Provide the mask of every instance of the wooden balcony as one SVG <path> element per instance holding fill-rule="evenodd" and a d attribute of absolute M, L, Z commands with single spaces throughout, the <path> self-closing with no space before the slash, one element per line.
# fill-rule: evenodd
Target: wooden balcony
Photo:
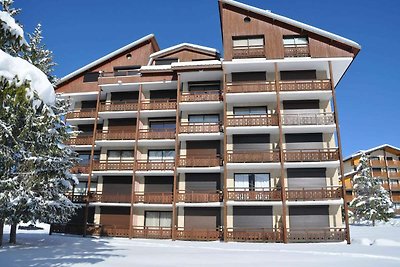
<path fill-rule="evenodd" d="M 273 114 L 267 114 L 263 115 L 227 115 L 227 126 L 230 127 L 255 126 L 277 126 L 278 124 L 278 119 L 277 115 Z"/>
<path fill-rule="evenodd" d="M 200 93 L 198 92 L 194 93 L 190 92 L 186 93 L 182 93 L 181 96 L 180 101 L 183 102 L 196 102 L 215 101 L 222 101 L 222 96 L 220 91 L 212 90 L 210 91 L 205 91 Z"/>
<path fill-rule="evenodd" d="M 213 241 L 218 240 L 220 239 L 222 235 L 220 229 L 193 229 L 187 230 L 183 228 L 178 227 L 176 231 L 176 239 L 181 240 L 186 240 L 207 241 Z"/>
<path fill-rule="evenodd" d="M 93 170 L 96 171 L 105 171 L 114 170 L 118 171 L 127 170 L 133 170 L 134 168 L 134 161 L 132 160 L 121 161 L 115 160 L 105 160 L 103 161 L 94 161 L 93 164 Z"/>
<path fill-rule="evenodd" d="M 307 201 L 322 200 L 337 199 L 341 199 L 343 196 L 342 192 L 342 188 L 339 186 L 330 186 L 332 187 L 314 188 L 286 188 L 286 196 L 287 200 L 294 201 Z"/>
<path fill-rule="evenodd" d="M 396 183 L 391 183 L 390 186 L 391 190 L 394 191 L 400 191 L 400 184 L 397 179 L 396 181 L 395 179 Z"/>
<path fill-rule="evenodd" d="M 396 202 L 400 202 L 400 194 L 392 194 L 392 201 Z"/>
<path fill-rule="evenodd" d="M 98 131 L 96 134 L 96 140 L 104 140 L 102 141 L 109 140 L 135 140 L 136 131 L 135 128 L 128 128 L 124 130 L 123 129 L 104 131 Z"/>
<path fill-rule="evenodd" d="M 226 152 L 228 153 L 227 158 L 228 163 L 262 163 L 279 162 L 279 151 L 267 151 L 263 150 L 259 151 L 234 151 L 230 150 Z"/>
<path fill-rule="evenodd" d="M 245 47 L 233 47 L 232 50 L 232 58 L 236 59 L 249 58 L 265 58 L 265 50 L 264 46 L 257 46 L 251 47 L 253 46 L 249 46 Z"/>
<path fill-rule="evenodd" d="M 387 163 L 388 167 L 395 167 L 400 168 L 400 161 L 398 160 L 388 160 Z"/>
<path fill-rule="evenodd" d="M 251 82 L 235 82 L 227 83 L 226 87 L 227 93 L 254 93 L 271 92 L 275 92 L 276 90 L 275 86 L 275 82 L 265 81 L 255 81 Z"/>
<path fill-rule="evenodd" d="M 383 171 L 372 171 L 372 176 L 375 177 L 379 177 L 384 178 L 388 177 L 388 176 L 387 172 Z"/>
<path fill-rule="evenodd" d="M 284 46 L 284 57 L 310 57 L 309 45 L 307 44 L 305 45 L 290 45 Z"/>
<path fill-rule="evenodd" d="M 75 194 L 72 192 L 70 192 L 66 194 L 66 197 L 72 201 L 72 202 L 77 203 L 85 203 L 87 198 L 87 196 L 82 194 Z"/>
<path fill-rule="evenodd" d="M 53 233 L 60 233 L 78 235 L 82 235 L 84 231 L 84 227 L 83 224 L 69 224 L 62 223 L 58 224 L 51 224 L 50 227 L 50 234 Z"/>
<path fill-rule="evenodd" d="M 102 102 L 100 105 L 100 112 L 104 112 L 123 111 L 137 111 L 139 106 L 137 102 L 138 101 L 117 101 L 113 102 Z"/>
<path fill-rule="evenodd" d="M 335 124 L 334 114 L 332 113 L 304 113 L 300 114 L 282 114 L 282 124 L 285 125 L 331 125 Z"/>
<path fill-rule="evenodd" d="M 389 190 L 389 184 L 386 182 L 382 183 L 381 185 L 385 190 Z"/>
<path fill-rule="evenodd" d="M 327 79 L 325 80 L 320 80 L 300 81 L 281 81 L 279 82 L 281 91 L 321 91 L 332 90 L 331 81 Z"/>
<path fill-rule="evenodd" d="M 192 192 L 186 191 L 179 191 L 177 195 L 177 201 L 179 202 L 194 203 L 199 203 L 218 202 L 222 202 L 222 194 L 220 191 L 208 192 L 196 192 L 190 191 Z"/>
<path fill-rule="evenodd" d="M 346 237 L 346 230 L 341 228 L 325 228 L 323 229 L 288 229 L 288 238 L 290 242 L 327 242 L 331 241 L 336 242 L 344 241 Z"/>
<path fill-rule="evenodd" d="M 247 242 L 283 242 L 283 233 L 282 229 L 276 228 L 278 229 L 264 228 L 227 228 L 227 234 L 226 238 L 228 241 Z"/>
<path fill-rule="evenodd" d="M 72 174 L 88 174 L 90 172 L 90 168 L 89 163 L 85 163 L 87 164 L 78 164 L 76 165 L 70 170 Z"/>
<path fill-rule="evenodd" d="M 88 109 L 83 109 L 72 111 L 67 113 L 66 119 L 71 119 L 88 118 L 95 118 L 96 116 L 96 109 L 92 108 Z"/>
<path fill-rule="evenodd" d="M 158 129 L 154 130 L 150 129 L 143 129 L 139 130 L 139 139 L 155 140 L 166 139 L 175 139 L 175 129 Z"/>
<path fill-rule="evenodd" d="M 171 204 L 173 201 L 173 193 L 171 192 L 154 192 L 156 193 L 148 192 L 135 192 L 134 199 L 135 202 L 145 203 L 152 204 Z"/>
<path fill-rule="evenodd" d="M 338 150 L 336 149 L 304 149 L 300 150 L 286 150 L 282 153 L 284 153 L 284 160 L 287 162 L 316 162 L 331 161 L 335 161 L 339 160 Z"/>
<path fill-rule="evenodd" d="M 175 162 L 173 161 L 154 161 L 138 160 L 137 163 L 137 171 L 155 171 L 155 170 L 159 171 L 174 170 Z"/>
<path fill-rule="evenodd" d="M 222 131 L 222 128 L 220 123 L 181 123 L 180 128 L 180 133 L 190 134 L 193 133 L 218 133 Z"/>
<path fill-rule="evenodd" d="M 100 191 L 98 191 L 89 194 L 89 201 L 92 202 L 114 203 L 130 203 L 131 201 L 131 195 L 129 195 L 123 194 L 125 195 L 119 194 L 104 194 Z"/>
<path fill-rule="evenodd" d="M 222 166 L 222 160 L 220 156 L 202 156 L 198 155 L 200 156 L 180 156 L 179 161 L 179 167 L 213 167 Z"/>
<path fill-rule="evenodd" d="M 389 179 L 390 178 L 400 178 L 400 172 L 388 172 Z"/>
<path fill-rule="evenodd" d="M 141 109 L 146 110 L 171 110 L 176 109 L 177 104 L 176 99 L 155 99 L 153 100 L 143 100 L 141 103 Z"/>
<path fill-rule="evenodd" d="M 161 228 L 156 227 L 136 226 L 135 227 L 134 225 L 132 234 L 134 238 L 158 239 L 171 239 L 172 235 L 172 231 L 170 227 L 159 227 Z"/>
<path fill-rule="evenodd" d="M 111 225 L 91 224 L 93 225 L 88 225 L 87 230 L 88 233 L 92 235 L 99 236 L 120 237 L 129 237 L 129 226 L 127 225 Z"/>
<path fill-rule="evenodd" d="M 81 145 L 92 145 L 93 139 L 93 133 L 87 133 L 83 134 L 79 134 L 75 137 L 73 137 L 67 140 L 66 143 L 68 145 L 74 146 Z"/>
<path fill-rule="evenodd" d="M 372 167 L 385 167 L 386 163 L 385 165 L 385 160 L 371 160 L 370 162 Z"/>
<path fill-rule="evenodd" d="M 242 201 L 281 201 L 282 197 L 280 188 L 256 188 L 253 190 L 248 189 L 250 188 L 240 188 L 234 187 L 236 188 L 227 188 L 228 193 L 227 198 L 227 200 Z"/>

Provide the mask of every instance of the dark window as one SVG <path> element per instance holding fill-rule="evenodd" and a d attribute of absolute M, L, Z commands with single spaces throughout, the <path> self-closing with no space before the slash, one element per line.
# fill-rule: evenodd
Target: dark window
<path fill-rule="evenodd" d="M 81 108 L 94 108 L 92 109 L 96 108 L 97 104 L 97 101 L 82 101 L 81 104 Z"/>
<path fill-rule="evenodd" d="M 133 150 L 108 150 L 107 155 L 108 153 L 108 160 L 111 161 L 119 161 L 123 160 L 127 161 L 128 160 L 132 160 L 134 156 L 134 154 Z"/>
<path fill-rule="evenodd" d="M 219 123 L 219 115 L 217 114 L 208 114 L 206 115 L 189 115 L 188 118 L 189 123 Z"/>
<path fill-rule="evenodd" d="M 270 141 L 270 135 L 268 134 L 247 134 L 245 135 L 233 135 L 233 144 L 245 144 L 264 143 L 269 143 Z"/>
<path fill-rule="evenodd" d="M 372 156 L 371 155 L 370 160 L 375 160 L 379 161 L 381 159 L 377 156 Z"/>
<path fill-rule="evenodd" d="M 381 168 L 372 168 L 372 171 L 375 172 L 381 172 Z"/>
<path fill-rule="evenodd" d="M 234 113 L 234 115 L 263 115 L 267 114 L 267 107 L 261 106 L 255 106 L 253 107 L 234 107 L 233 111 Z"/>
<path fill-rule="evenodd" d="M 180 60 L 177 58 L 162 58 L 158 59 L 155 59 L 155 65 L 170 65 L 175 62 L 177 62 Z"/>
<path fill-rule="evenodd" d="M 309 188 L 319 188 L 326 187 L 326 168 L 291 168 L 287 170 L 287 174 L 289 191 L 290 189 Z"/>
<path fill-rule="evenodd" d="M 283 107 L 285 110 L 298 109 L 319 109 L 319 100 L 286 100 L 284 101 L 283 102 Z"/>
<path fill-rule="evenodd" d="M 145 182 L 144 191 L 149 193 L 156 192 L 161 192 L 172 193 L 173 189 L 173 176 L 149 176 L 145 177 Z"/>
<path fill-rule="evenodd" d="M 391 161 L 393 161 L 393 157 L 386 157 L 386 160 Z"/>
<path fill-rule="evenodd" d="M 290 228 L 295 229 L 305 229 L 322 228 L 329 227 L 329 206 L 294 206 L 289 208 L 289 222 Z"/>
<path fill-rule="evenodd" d="M 210 229 L 215 230 L 220 224 L 220 208 L 196 208 L 184 208 L 184 225 L 185 229 L 189 230 L 194 229 Z"/>
<path fill-rule="evenodd" d="M 235 188 L 238 190 L 248 190 L 253 191 L 258 189 L 259 188 L 268 188 L 271 186 L 270 181 L 270 174 L 268 173 L 235 173 L 234 176 L 234 180 Z"/>
<path fill-rule="evenodd" d="M 137 100 L 138 98 L 138 93 L 137 91 L 135 92 L 112 92 L 111 95 L 111 101 L 128 101 Z"/>
<path fill-rule="evenodd" d="M 89 73 L 85 73 L 83 78 L 83 82 L 97 82 L 98 80 L 99 74 L 100 76 L 99 72 L 87 72 Z"/>
<path fill-rule="evenodd" d="M 187 173 L 185 176 L 185 188 L 186 192 L 215 192 L 220 189 L 220 183 L 221 175 L 218 173 L 210 173 L 206 175 L 201 173 Z"/>
<path fill-rule="evenodd" d="M 175 90 L 154 90 L 150 91 L 150 99 L 173 99 L 173 100 L 177 99 L 177 91 Z"/>
<path fill-rule="evenodd" d="M 249 206 L 247 207 L 238 207 L 234 206 L 233 209 L 233 224 L 234 228 L 244 228 L 248 231 L 252 229 L 263 228 L 267 229 L 272 228 L 273 222 L 273 216 L 272 207 Z"/>
<path fill-rule="evenodd" d="M 167 120 L 167 119 L 162 120 L 156 119 L 149 119 L 149 121 L 150 129 L 153 131 L 163 131 L 167 129 L 174 129 L 176 128 L 176 124 L 175 119 L 171 119 Z"/>
<path fill-rule="evenodd" d="M 136 75 L 140 73 L 139 70 L 141 66 L 139 65 L 131 65 L 129 66 L 117 66 L 113 68 L 115 77 L 116 76 L 121 76 Z"/>
<path fill-rule="evenodd" d="M 175 158 L 175 151 L 173 150 L 148 150 L 148 157 L 149 161 L 166 161 L 164 160 L 173 161 Z"/>
<path fill-rule="evenodd" d="M 188 91 L 190 91 L 192 93 L 197 93 L 195 92 L 202 93 L 205 91 L 215 91 L 215 93 L 219 93 L 221 85 L 220 86 L 220 81 L 210 81 L 208 82 L 189 82 L 188 85 Z"/>
<path fill-rule="evenodd" d="M 293 143 L 312 142 L 323 142 L 323 138 L 322 133 L 304 133 L 302 134 L 285 134 L 285 137 L 286 143 Z"/>
<path fill-rule="evenodd" d="M 256 81 L 266 81 L 266 72 L 235 72 L 233 73 L 232 74 L 232 82 L 237 82 Z"/>
<path fill-rule="evenodd" d="M 303 80 L 315 80 L 316 78 L 316 70 L 300 70 L 298 71 L 282 71 L 280 72 L 281 80 L 284 81 Z"/>

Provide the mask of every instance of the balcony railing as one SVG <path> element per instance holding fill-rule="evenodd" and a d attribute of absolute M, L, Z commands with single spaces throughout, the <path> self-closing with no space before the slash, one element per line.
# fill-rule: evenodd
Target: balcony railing
<path fill-rule="evenodd" d="M 90 168 L 89 163 L 85 163 L 87 164 L 79 164 L 75 165 L 72 169 L 71 167 L 71 173 L 76 174 L 88 174 L 90 172 Z"/>
<path fill-rule="evenodd" d="M 331 81 L 329 80 L 311 80 L 309 81 L 281 81 L 279 82 L 281 91 L 311 91 L 328 90 L 332 90 Z"/>
<path fill-rule="evenodd" d="M 176 109 L 177 104 L 176 99 L 156 99 L 154 100 L 143 100 L 141 103 L 141 109 L 146 110 L 171 110 Z"/>
<path fill-rule="evenodd" d="M 379 160 L 371 160 L 371 166 L 376 167 L 384 167 L 385 165 L 385 160 L 381 160 L 377 159 Z M 389 161 L 388 162 L 389 164 Z"/>
<path fill-rule="evenodd" d="M 134 198 L 135 202 L 147 203 L 152 204 L 171 204 L 173 200 L 173 196 L 172 192 L 154 192 L 156 193 L 148 192 L 135 192 Z"/>
<path fill-rule="evenodd" d="M 265 51 L 264 46 L 246 46 L 244 47 L 233 47 L 232 52 L 232 56 L 234 59 L 247 58 L 265 58 Z"/>
<path fill-rule="evenodd" d="M 206 91 L 199 93 L 200 92 L 192 93 L 193 92 L 186 93 L 182 93 L 181 98 L 181 102 L 195 102 L 214 101 L 222 101 L 222 96 L 220 91 L 212 90 L 210 91 Z"/>
<path fill-rule="evenodd" d="M 180 156 L 179 161 L 179 167 L 211 167 L 222 166 L 222 160 L 220 156 L 204 156 L 198 155 L 200 156 Z"/>
<path fill-rule="evenodd" d="M 254 93 L 259 92 L 257 93 L 264 92 L 275 92 L 276 90 L 275 86 L 275 82 L 265 81 L 251 81 L 247 82 L 236 82 L 228 83 L 226 87 L 227 93 Z"/>
<path fill-rule="evenodd" d="M 398 160 L 388 160 L 387 163 L 388 167 L 395 167 L 400 168 L 400 161 Z"/>
<path fill-rule="evenodd" d="M 222 128 L 220 123 L 181 123 L 180 128 L 180 133 L 186 133 L 184 134 L 193 133 L 218 133 L 222 131 Z"/>
<path fill-rule="evenodd" d="M 128 237 L 129 235 L 129 226 L 127 225 L 110 225 L 92 224 L 94 225 L 89 225 L 87 228 L 87 232 L 92 235 L 101 236 L 122 237 Z"/>
<path fill-rule="evenodd" d="M 278 119 L 277 115 L 273 114 L 267 114 L 263 115 L 227 115 L 227 126 L 230 127 L 253 126 L 277 126 L 278 124 Z"/>
<path fill-rule="evenodd" d="M 260 163 L 279 162 L 279 151 L 264 151 L 266 150 L 258 151 L 236 151 L 228 150 L 227 161 L 230 163 Z"/>
<path fill-rule="evenodd" d="M 396 194 L 392 194 L 392 200 L 395 202 L 400 202 L 400 195 L 396 195 L 398 194 L 394 195 Z"/>
<path fill-rule="evenodd" d="M 134 225 L 132 234 L 134 238 L 144 238 L 165 239 L 170 239 L 172 236 L 172 232 L 171 227 L 153 227 L 139 226 L 135 226 Z"/>
<path fill-rule="evenodd" d="M 281 190 L 278 188 L 255 188 L 251 190 L 248 188 L 241 188 L 235 187 L 233 188 L 227 188 L 228 193 L 227 198 L 228 200 L 241 201 L 280 201 L 282 198 L 281 194 Z"/>
<path fill-rule="evenodd" d="M 221 233 L 220 229 L 198 229 L 192 230 L 194 229 L 187 230 L 183 228 L 178 227 L 176 231 L 176 238 L 180 240 L 189 240 L 208 241 L 212 241 L 217 240 L 221 238 Z"/>
<path fill-rule="evenodd" d="M 93 133 L 87 133 L 83 134 L 79 134 L 75 137 L 73 137 L 71 138 L 66 141 L 66 144 L 74 146 L 79 145 L 92 145 L 93 139 Z"/>
<path fill-rule="evenodd" d="M 305 201 L 322 200 L 331 199 L 341 199 L 343 196 L 342 192 L 342 188 L 338 186 L 331 186 L 333 187 L 311 188 L 287 188 L 286 190 L 286 194 L 287 200 L 298 201 L 300 200 Z"/>
<path fill-rule="evenodd" d="M 303 113 L 301 114 L 282 114 L 282 124 L 285 125 L 333 125 L 335 122 L 333 113 Z"/>
<path fill-rule="evenodd" d="M 307 44 L 303 45 L 292 45 L 284 46 L 284 57 L 310 57 L 309 45 Z"/>
<path fill-rule="evenodd" d="M 375 177 L 379 177 L 386 178 L 388 174 L 386 173 L 388 172 L 382 171 L 372 171 L 372 176 Z"/>
<path fill-rule="evenodd" d="M 93 170 L 95 171 L 99 171 L 118 170 L 133 170 L 134 168 L 134 161 L 132 160 L 121 161 L 115 160 L 105 160 L 103 161 L 94 161 L 93 164 Z"/>
<path fill-rule="evenodd" d="M 139 131 L 139 139 L 148 139 L 152 140 L 157 139 L 155 140 L 162 139 L 175 139 L 175 129 L 155 129 L 157 130 L 149 129 L 142 129 L 140 130 Z"/>
<path fill-rule="evenodd" d="M 88 109 L 82 109 L 69 112 L 68 113 L 66 117 L 68 119 L 86 118 L 95 118 L 96 114 L 96 109 L 92 108 Z"/>
<path fill-rule="evenodd" d="M 115 102 L 105 102 L 101 103 L 100 108 L 100 112 L 104 112 L 121 111 L 137 111 L 138 109 L 138 105 L 137 101 L 117 101 Z"/>
<path fill-rule="evenodd" d="M 71 224 L 67 223 L 69 224 L 51 224 L 50 229 L 50 233 L 61 233 L 78 235 L 82 235 L 84 231 L 84 226 L 81 224 Z"/>
<path fill-rule="evenodd" d="M 177 195 L 177 202 L 198 203 L 217 202 L 221 202 L 222 200 L 222 194 L 220 191 L 208 192 L 203 192 L 183 191 L 179 191 Z"/>
<path fill-rule="evenodd" d="M 89 201 L 94 202 L 114 203 L 130 203 L 131 201 L 131 195 L 123 194 L 104 194 L 100 191 L 98 191 L 89 194 Z"/>
<path fill-rule="evenodd" d="M 267 228 L 227 228 L 227 234 L 226 239 L 229 241 L 236 241 L 265 242 L 283 242 L 283 233 L 282 229 L 276 228 L 277 229 Z"/>
<path fill-rule="evenodd" d="M 72 201 L 72 202 L 77 203 L 82 203 L 86 202 L 87 196 L 85 195 L 79 194 L 75 194 L 71 192 L 70 192 L 66 194 L 66 197 Z"/>
<path fill-rule="evenodd" d="M 284 150 L 284 160 L 287 162 L 312 162 L 331 161 L 335 161 L 339 160 L 338 150 L 336 149 L 302 149 L 298 150 Z"/>
<path fill-rule="evenodd" d="M 389 179 L 390 178 L 400 178 L 400 172 L 388 172 Z"/>
<path fill-rule="evenodd" d="M 337 242 L 340 241 L 344 241 L 346 237 L 346 230 L 341 228 L 326 228 L 324 229 L 288 229 L 288 237 L 289 241 L 294 242 L 324 242 L 333 241 Z"/>
<path fill-rule="evenodd" d="M 136 136 L 135 129 L 136 128 L 131 128 L 129 129 L 123 129 L 104 131 L 98 131 L 96 135 L 96 140 L 135 140 L 135 134 Z"/>
<path fill-rule="evenodd" d="M 169 170 L 174 170 L 175 162 L 172 160 L 164 161 L 138 160 L 137 163 L 137 170 L 140 171 L 147 171 L 162 170 L 160 171 Z"/>
<path fill-rule="evenodd" d="M 391 183 L 390 186 L 391 190 L 396 191 L 400 191 L 400 183 L 397 182 L 399 180 L 395 180 L 396 182 L 397 183 Z"/>

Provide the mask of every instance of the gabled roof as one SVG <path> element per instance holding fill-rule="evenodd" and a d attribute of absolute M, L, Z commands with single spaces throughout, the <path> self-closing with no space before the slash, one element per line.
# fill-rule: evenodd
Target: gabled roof
<path fill-rule="evenodd" d="M 400 148 L 388 144 L 384 144 L 367 150 L 362 150 L 358 151 L 355 153 L 345 158 L 344 161 L 346 161 L 350 159 L 354 158 L 361 155 L 362 152 L 367 153 L 367 154 L 377 150 L 384 149 L 388 149 L 392 150 L 397 151 L 398 154 L 400 154 Z"/>
<path fill-rule="evenodd" d="M 109 59 L 114 57 L 140 44 L 149 40 L 154 39 L 154 42 L 156 43 L 154 34 L 150 34 L 148 35 L 143 37 L 133 42 L 114 51 L 90 63 L 67 75 L 60 79 L 57 83 L 57 85 L 59 85 L 92 68 L 108 60 Z"/>
<path fill-rule="evenodd" d="M 170 54 L 174 52 L 188 48 L 201 52 L 214 55 L 219 54 L 219 51 L 214 48 L 212 48 L 204 46 L 188 43 L 182 43 L 174 46 L 169 47 L 154 53 L 150 55 L 150 58 L 155 58 Z"/>
<path fill-rule="evenodd" d="M 301 22 L 273 13 L 269 11 L 254 7 L 236 1 L 230 0 L 220 0 L 221 3 L 229 4 L 229 5 L 245 10 L 279 21 L 293 26 L 316 34 L 339 42 L 350 46 L 361 50 L 361 46 L 357 43 L 351 40 L 318 28 Z"/>

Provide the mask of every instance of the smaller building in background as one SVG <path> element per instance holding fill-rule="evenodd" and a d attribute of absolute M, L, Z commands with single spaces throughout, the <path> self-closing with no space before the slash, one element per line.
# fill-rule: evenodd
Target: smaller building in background
<path fill-rule="evenodd" d="M 371 169 L 372 175 L 374 178 L 379 180 L 384 188 L 389 192 L 396 214 L 400 214 L 400 149 L 391 145 L 385 144 L 364 151 L 369 157 L 369 161 Z M 354 193 L 353 189 L 352 178 L 356 173 L 356 168 L 358 165 L 361 154 L 361 150 L 344 159 L 346 196 L 346 199 L 349 203 L 354 197 Z"/>

